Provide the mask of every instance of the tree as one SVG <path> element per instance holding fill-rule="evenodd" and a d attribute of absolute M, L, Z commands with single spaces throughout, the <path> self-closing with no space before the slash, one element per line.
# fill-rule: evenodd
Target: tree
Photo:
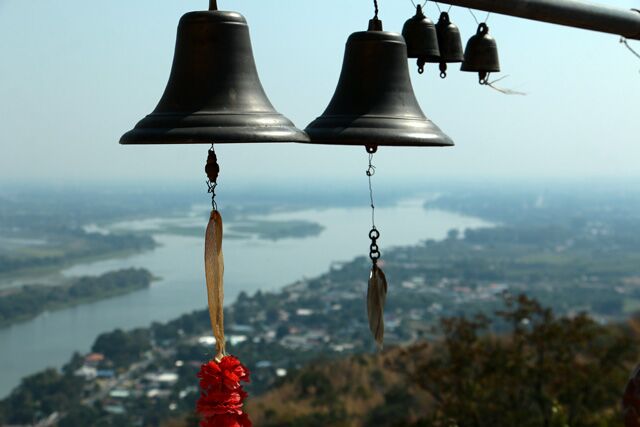
<path fill-rule="evenodd" d="M 91 351 L 102 353 L 118 367 L 126 367 L 139 359 L 143 352 L 148 351 L 151 347 L 150 334 L 148 330 L 142 329 L 138 329 L 126 332 L 119 329 L 109 333 L 101 334 L 96 340 Z"/>
<path fill-rule="evenodd" d="M 539 303 L 524 296 L 516 298 L 506 297 L 506 309 L 496 313 L 499 319 L 510 326 L 510 335 L 496 336 L 488 332 L 489 322 L 484 316 L 475 319 L 455 318 L 443 319 L 444 342 L 419 369 L 417 377 L 421 387 L 430 393 L 436 403 L 434 413 L 428 420 L 433 426 L 484 427 L 535 426 L 548 427 L 552 426 L 581 427 L 610 425 L 620 418 L 617 408 L 622 388 L 626 380 L 628 368 L 634 360 L 637 348 L 629 333 L 620 327 L 600 326 L 585 314 L 570 318 L 556 318 L 550 309 L 542 308 Z"/>

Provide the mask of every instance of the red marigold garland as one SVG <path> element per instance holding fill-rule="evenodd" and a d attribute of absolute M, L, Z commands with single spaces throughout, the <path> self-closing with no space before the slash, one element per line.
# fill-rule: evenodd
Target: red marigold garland
<path fill-rule="evenodd" d="M 200 380 L 201 395 L 197 403 L 197 412 L 203 416 L 200 427 L 251 427 L 252 423 L 242 409 L 244 400 L 247 396 L 240 382 L 250 382 L 248 369 L 236 358 L 232 356 L 225 356 L 219 362 L 212 360 L 202 366 L 198 376 Z"/>

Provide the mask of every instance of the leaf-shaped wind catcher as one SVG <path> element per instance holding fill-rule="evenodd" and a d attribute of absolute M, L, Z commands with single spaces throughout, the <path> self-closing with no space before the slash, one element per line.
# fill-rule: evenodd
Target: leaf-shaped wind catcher
<path fill-rule="evenodd" d="M 387 283 L 385 274 L 375 263 L 371 271 L 368 285 L 367 300 L 367 310 L 370 330 L 377 344 L 378 348 L 382 348 L 384 337 L 384 308 L 386 300 L 387 290 Z"/>

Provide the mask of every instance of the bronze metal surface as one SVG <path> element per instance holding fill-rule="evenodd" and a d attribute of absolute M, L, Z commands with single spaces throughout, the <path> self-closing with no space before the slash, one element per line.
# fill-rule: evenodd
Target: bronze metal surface
<path fill-rule="evenodd" d="M 234 12 L 211 10 L 187 13 L 183 16 L 179 24 L 173 65 L 166 89 L 155 110 L 121 138 L 120 144 L 184 144 L 294 142 L 308 142 L 307 135 L 295 127 L 291 121 L 276 111 L 267 97 L 259 79 L 253 55 L 248 26 L 244 17 Z"/>
<path fill-rule="evenodd" d="M 438 38 L 436 32 L 436 28 L 434 24 L 429 18 L 425 16 L 419 4 L 416 9 L 416 13 L 413 17 L 406 21 L 403 27 L 402 34 L 405 39 L 409 58 L 417 58 L 427 62 L 439 62 L 441 54 L 438 43 Z"/>
<path fill-rule="evenodd" d="M 382 31 L 363 31 L 352 34 L 347 41 L 341 75 L 334 95 L 324 113 L 306 128 L 313 144 L 348 145 L 361 145 L 372 148 L 379 146 L 451 146 L 454 142 L 425 116 L 420 107 L 413 91 L 408 70 L 406 44 L 401 34 Z"/>
<path fill-rule="evenodd" d="M 497 44 L 494 38 L 489 35 L 489 28 L 484 22 L 478 25 L 477 33 L 470 38 L 467 44 L 464 54 L 464 60 L 461 67 L 462 71 L 483 73 L 500 72 L 500 67 Z"/>

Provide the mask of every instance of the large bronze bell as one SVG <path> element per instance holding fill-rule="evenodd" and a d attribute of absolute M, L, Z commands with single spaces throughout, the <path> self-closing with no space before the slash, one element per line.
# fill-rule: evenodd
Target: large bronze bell
<path fill-rule="evenodd" d="M 165 91 L 155 110 L 121 138 L 120 144 L 169 144 L 269 142 L 309 142 L 308 137 L 289 120 L 276 111 L 268 99 L 260 82 L 254 61 L 247 22 L 243 16 L 235 12 L 217 11 L 213 0 L 211 10 L 187 13 L 181 18 L 178 30 L 175 53 L 171 74 Z"/>
<path fill-rule="evenodd" d="M 435 26 L 440 50 L 440 60 L 439 65 L 441 78 L 446 78 L 447 63 L 458 63 L 464 61 L 464 53 L 462 47 L 462 42 L 459 28 L 450 21 L 449 13 L 445 12 L 442 12 Z"/>
<path fill-rule="evenodd" d="M 436 63 L 440 62 L 441 53 L 439 48 L 435 25 L 429 18 L 424 15 L 421 5 L 417 5 L 415 16 L 406 21 L 403 28 L 402 33 L 406 43 L 409 58 L 417 58 L 418 71 L 421 75 L 424 71 L 424 65 L 428 62 Z"/>
<path fill-rule="evenodd" d="M 461 71 L 478 72 L 480 84 L 486 84 L 489 73 L 500 71 L 500 67 L 498 53 L 497 44 L 494 38 L 489 35 L 489 29 L 486 23 L 480 23 L 476 34 L 470 38 L 467 44 L 464 55 L 464 60 L 461 67 Z"/>
<path fill-rule="evenodd" d="M 453 146 L 452 140 L 424 115 L 413 92 L 408 69 L 406 44 L 401 34 L 382 31 L 381 22 L 377 21 L 370 24 L 370 30 L 351 34 L 347 42 L 341 74 L 335 93 L 324 113 L 306 128 L 313 144 L 348 145 L 363 145 L 370 151 L 374 151 L 379 146 Z"/>

